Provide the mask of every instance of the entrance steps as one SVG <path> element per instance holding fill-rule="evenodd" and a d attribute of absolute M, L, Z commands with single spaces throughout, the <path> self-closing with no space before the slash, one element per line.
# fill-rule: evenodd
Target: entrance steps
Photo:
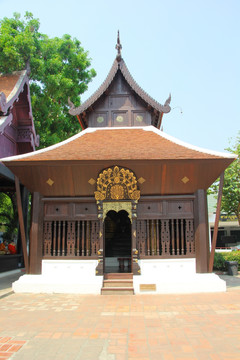
<path fill-rule="evenodd" d="M 101 290 L 101 294 L 104 295 L 132 295 L 134 294 L 133 283 L 133 274 L 131 273 L 107 273 L 109 274 L 104 274 L 103 286 Z"/>

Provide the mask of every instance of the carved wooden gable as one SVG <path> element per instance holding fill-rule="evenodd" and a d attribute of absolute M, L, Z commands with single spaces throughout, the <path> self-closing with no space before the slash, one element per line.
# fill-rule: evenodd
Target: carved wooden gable
<path fill-rule="evenodd" d="M 94 105 L 93 111 L 88 115 L 87 122 L 89 127 L 109 127 L 142 126 L 151 125 L 152 116 L 151 112 L 147 110 L 146 104 L 134 93 L 120 71 L 118 71 L 107 93 L 102 96 Z"/>
<path fill-rule="evenodd" d="M 75 108 L 73 103 L 69 100 L 70 109 L 69 113 L 78 117 L 78 119 L 82 128 L 91 127 L 115 127 L 140 126 L 153 125 L 160 129 L 163 113 L 167 113 L 171 110 L 170 106 L 171 96 L 165 101 L 164 105 L 162 105 L 149 96 L 136 82 L 131 75 L 121 55 L 121 46 L 119 36 L 116 48 L 118 51 L 117 56 L 106 79 L 95 93 L 79 107 Z"/>

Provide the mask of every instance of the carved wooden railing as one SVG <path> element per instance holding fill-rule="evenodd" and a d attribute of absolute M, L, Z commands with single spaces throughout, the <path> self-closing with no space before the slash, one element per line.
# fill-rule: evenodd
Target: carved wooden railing
<path fill-rule="evenodd" d="M 140 258 L 149 257 L 163 258 L 189 256 L 195 255 L 194 224 L 193 219 L 155 219 L 153 220 L 137 220 L 136 223 L 137 234 L 136 232 L 138 254 Z M 99 235 L 100 229 L 100 220 L 71 221 L 67 220 L 44 221 L 43 242 L 43 253 L 44 257 L 78 257 L 82 258 L 93 257 L 97 258 L 100 247 Z"/>
<path fill-rule="evenodd" d="M 44 226 L 43 237 L 44 235 L 43 244 L 43 255 L 46 257 L 97 257 L 97 253 L 100 247 L 99 240 L 99 221 L 73 221 L 60 220 L 56 221 L 45 221 Z"/>
<path fill-rule="evenodd" d="M 137 246 L 140 257 L 151 257 L 155 256 L 160 258 L 173 256 L 177 257 L 193 255 L 195 254 L 194 229 L 194 224 L 193 219 L 156 219 L 152 220 L 137 220 Z"/>

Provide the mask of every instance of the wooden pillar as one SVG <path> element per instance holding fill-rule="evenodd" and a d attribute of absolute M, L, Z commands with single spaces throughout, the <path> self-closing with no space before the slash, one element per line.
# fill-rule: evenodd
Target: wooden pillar
<path fill-rule="evenodd" d="M 32 217 L 30 233 L 30 259 L 29 274 L 41 274 L 42 266 L 42 250 L 43 228 L 43 204 L 40 193 L 34 192 L 32 196 Z"/>
<path fill-rule="evenodd" d="M 215 253 L 217 239 L 218 229 L 219 220 L 220 216 L 221 204 L 223 188 L 224 180 L 224 172 L 223 172 L 220 177 L 219 189 L 218 196 L 217 206 L 216 213 L 214 229 L 213 238 L 211 246 L 211 251 L 209 263 L 209 272 L 212 272 L 213 270 L 214 257 Z"/>
<path fill-rule="evenodd" d="M 195 194 L 194 211 L 195 217 L 194 215 L 195 221 L 195 238 L 196 260 L 196 273 L 204 273 L 208 272 L 209 252 L 209 233 L 208 220 L 207 199 L 206 190 L 198 190 Z"/>
<path fill-rule="evenodd" d="M 22 202 L 21 196 L 19 179 L 16 176 L 15 179 L 16 194 L 17 202 L 18 214 L 19 220 L 19 224 L 21 236 L 21 240 L 23 253 L 25 268 L 27 274 L 29 271 L 29 264 L 27 248 L 26 234 L 26 230 L 25 230 L 23 213 Z"/>
<path fill-rule="evenodd" d="M 23 218 L 24 228 L 25 232 L 26 244 L 28 244 L 29 237 L 28 230 L 28 217 L 29 199 L 29 192 L 27 188 L 23 186 L 20 185 L 21 202 L 22 206 Z M 17 251 L 18 253 L 23 255 L 22 241 L 21 238 L 21 230 L 18 234 Z M 24 266 L 24 263 L 22 259 L 22 266 Z"/>

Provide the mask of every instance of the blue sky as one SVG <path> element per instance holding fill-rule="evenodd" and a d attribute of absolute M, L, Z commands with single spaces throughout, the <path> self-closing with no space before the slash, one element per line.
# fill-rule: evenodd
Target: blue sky
<path fill-rule="evenodd" d="M 122 45 L 122 55 L 132 75 L 139 85 L 155 99 L 163 104 L 171 92 L 172 96 L 172 111 L 163 117 L 163 130 L 169 134 L 189 143 L 205 148 L 221 151 L 228 147 L 230 138 L 235 138 L 240 128 L 240 0 L 123 0 L 119 1 L 107 0 L 70 0 L 66 1 L 0 0 L 0 18 L 12 16 L 13 12 L 20 12 L 22 16 L 26 11 L 30 11 L 41 23 L 40 31 L 51 37 L 68 34 L 79 39 L 92 60 L 92 66 L 98 73 L 90 85 L 88 92 L 82 96 L 82 101 L 86 100 L 102 83 L 110 70 L 116 54 L 115 46 L 117 37 L 118 28 Z"/>

